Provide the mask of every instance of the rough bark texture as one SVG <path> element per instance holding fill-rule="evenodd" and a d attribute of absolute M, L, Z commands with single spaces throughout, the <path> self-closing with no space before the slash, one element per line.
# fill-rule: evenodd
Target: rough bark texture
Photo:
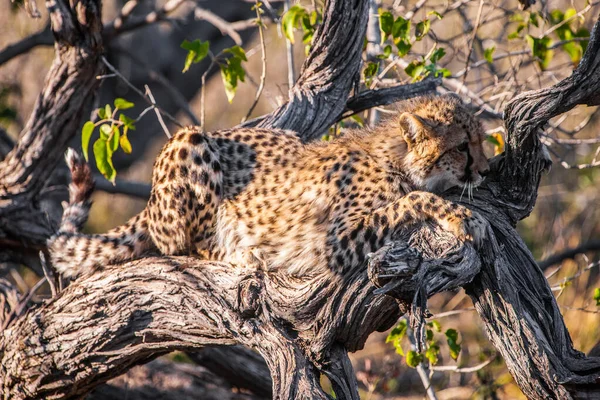
<path fill-rule="evenodd" d="M 99 84 L 96 77 L 103 69 L 99 59 L 103 52 L 102 43 L 101 2 L 97 0 L 84 0 L 73 6 L 63 0 L 49 1 L 48 5 L 55 42 L 56 56 L 33 112 L 16 146 L 0 164 L 0 238 L 14 239 L 26 245 L 43 245 L 52 232 L 52 218 L 48 219 L 47 211 L 40 207 L 39 195 L 52 171 L 61 160 L 68 142 L 78 129 L 86 102 L 92 98 Z"/>
<path fill-rule="evenodd" d="M 16 319 L 0 336 L 0 391 L 5 398 L 76 398 L 129 369 L 173 350 L 193 351 L 208 345 L 244 344 L 262 355 L 271 373 L 274 398 L 330 398 L 319 386 L 319 374 L 327 374 L 339 399 L 358 399 L 357 383 L 346 352 L 361 349 L 370 333 L 392 327 L 401 312 L 409 311 L 417 339 L 421 340 L 428 296 L 442 291 L 464 286 L 473 300 L 489 336 L 525 394 L 532 399 L 564 399 L 597 396 L 600 359 L 585 356 L 574 349 L 556 303 L 543 275 L 513 226 L 530 213 L 534 205 L 541 174 L 549 164 L 536 133 L 552 117 L 579 104 L 600 104 L 600 42 L 597 22 L 585 56 L 573 75 L 551 88 L 518 96 L 505 110 L 509 135 L 506 154 L 494 160 L 492 173 L 467 206 L 478 211 L 490 221 L 489 238 L 478 251 L 437 228 L 425 225 L 374 253 L 366 267 L 300 279 L 286 275 L 284 271 L 269 273 L 184 257 L 153 257 L 103 269 L 80 279 L 57 296 Z M 343 112 L 357 69 L 367 15 L 367 1 L 331 0 L 326 7 L 324 22 L 298 82 L 290 92 L 290 102 L 263 119 L 259 124 L 296 130 L 305 141 L 314 138 Z M 34 140 L 27 133 L 13 152 L 22 149 L 23 167 L 36 177 L 3 170 L 4 196 L 35 192 L 48 175 L 36 165 L 50 162 L 32 152 L 34 147 L 57 157 L 64 149 L 48 151 L 48 145 L 65 145 L 54 139 L 58 129 L 76 129 L 60 115 L 51 119 L 34 115 L 31 122 L 47 135 Z M 18 299 L 11 286 L 1 285 L 4 315 Z M 448 198 L 459 202 L 459 193 L 448 193 Z M 15 153 L 4 161 L 14 163 Z"/>
<path fill-rule="evenodd" d="M 234 393 L 224 380 L 218 376 L 210 372 L 205 368 L 188 364 L 173 363 L 160 360 L 156 360 L 147 364 L 134 367 L 122 375 L 99 387 L 86 397 L 86 400 L 114 400 L 118 399 L 137 400 L 153 400 L 157 399 L 166 400 L 256 400 L 266 398 L 248 394 Z"/>

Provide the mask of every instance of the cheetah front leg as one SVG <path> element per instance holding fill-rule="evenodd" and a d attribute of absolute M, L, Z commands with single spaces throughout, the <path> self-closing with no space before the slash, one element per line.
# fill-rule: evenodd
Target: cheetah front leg
<path fill-rule="evenodd" d="M 480 246 L 486 235 L 487 222 L 477 213 L 463 206 L 445 199 L 430 192 L 416 191 L 408 194 L 386 206 L 376 210 L 369 219 L 373 226 L 377 231 L 383 240 L 390 239 L 393 233 L 413 224 L 429 220 L 439 224 L 442 228 L 451 232 L 460 240 L 473 242 L 476 246 Z"/>

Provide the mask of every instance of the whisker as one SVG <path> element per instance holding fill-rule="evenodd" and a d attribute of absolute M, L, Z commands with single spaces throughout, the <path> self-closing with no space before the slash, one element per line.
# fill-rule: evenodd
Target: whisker
<path fill-rule="evenodd" d="M 472 202 L 474 198 L 473 195 L 473 183 L 471 182 L 469 183 L 470 195 L 470 202 Z"/>
<path fill-rule="evenodd" d="M 463 189 L 460 196 L 459 201 L 462 201 L 462 198 L 464 193 L 467 186 L 466 183 L 463 185 Z"/>

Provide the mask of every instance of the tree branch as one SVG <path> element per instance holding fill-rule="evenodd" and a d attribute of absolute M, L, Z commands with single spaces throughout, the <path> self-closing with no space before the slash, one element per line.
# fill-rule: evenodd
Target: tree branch
<path fill-rule="evenodd" d="M 540 269 L 544 270 L 548 268 L 553 265 L 558 264 L 565 260 L 570 259 L 574 259 L 577 255 L 589 252 L 596 251 L 600 251 L 600 240 L 591 240 L 573 248 L 569 248 L 556 254 L 554 254 L 539 262 L 538 263 Z"/>

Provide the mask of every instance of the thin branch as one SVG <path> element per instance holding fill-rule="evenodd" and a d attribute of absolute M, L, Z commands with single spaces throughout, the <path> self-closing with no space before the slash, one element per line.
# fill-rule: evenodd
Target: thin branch
<path fill-rule="evenodd" d="M 600 251 L 600 240 L 591 240 L 573 248 L 569 248 L 558 253 L 554 254 L 539 262 L 538 263 L 539 266 L 543 271 L 553 265 L 558 264 L 568 259 L 574 259 L 577 255 L 590 252 L 596 251 Z"/>
<path fill-rule="evenodd" d="M 288 88 L 290 89 L 294 86 L 295 80 L 295 69 L 294 60 L 293 45 L 289 39 L 285 38 L 286 47 L 287 65 Z M 290 0 L 284 0 L 284 13 L 288 12 L 290 7 Z M 281 29 L 280 25 L 278 25 L 278 28 Z"/>
<path fill-rule="evenodd" d="M 40 262 L 44 275 L 44 276 L 50 287 L 52 297 L 56 297 L 57 293 L 58 293 L 55 284 L 52 274 L 49 269 L 46 260 L 46 258 L 43 251 L 40 251 L 39 254 Z"/>
<path fill-rule="evenodd" d="M 242 45 L 242 41 L 241 37 L 231 23 L 226 21 L 217 15 L 206 9 L 196 6 L 194 10 L 194 15 L 196 20 L 202 20 L 208 22 L 221 31 L 222 34 L 226 34 L 234 41 L 236 45 L 240 46 Z"/>
<path fill-rule="evenodd" d="M 198 125 L 200 124 L 200 122 L 191 109 L 188 102 L 182 94 L 177 90 L 176 86 L 172 83 L 162 74 L 153 69 L 145 62 L 133 53 L 118 46 L 112 46 L 112 49 L 119 51 L 123 55 L 127 57 L 146 70 L 149 78 L 162 85 L 162 86 L 169 94 L 174 103 L 189 117 L 193 124 Z"/>
<path fill-rule="evenodd" d="M 259 86 L 256 93 L 254 101 L 246 115 L 241 122 L 244 123 L 250 116 L 257 105 L 264 88 L 266 77 L 267 60 L 266 57 L 266 47 L 263 29 L 263 25 L 261 17 L 261 9 L 256 2 L 255 9 L 256 13 L 260 39 L 261 49 L 262 72 Z"/>
<path fill-rule="evenodd" d="M 171 122 L 180 127 L 183 127 L 171 114 L 166 111 L 161 109 L 150 97 L 142 92 L 136 87 L 126 78 L 111 64 L 107 60 L 103 55 L 101 58 L 102 62 L 106 65 L 108 69 L 120 78 L 130 88 L 156 110 L 169 119 Z M 161 117 L 159 120 L 164 129 L 164 122 Z M 169 134 L 166 135 L 169 136 Z"/>
<path fill-rule="evenodd" d="M 437 400 L 437 397 L 429 376 L 428 367 L 423 360 L 417 365 L 416 369 L 424 387 L 426 391 L 427 397 L 431 400 Z M 407 335 L 411 344 L 412 350 L 417 351 L 417 342 L 412 329 L 408 328 L 407 331 Z"/>
<path fill-rule="evenodd" d="M 472 367 L 445 366 L 432 366 L 430 367 L 432 371 L 443 372 L 469 373 L 476 372 L 482 369 L 491 363 L 495 358 L 491 358 L 479 364 Z"/>
<path fill-rule="evenodd" d="M 467 55 L 465 67 L 465 73 L 462 82 L 464 85 L 469 69 L 470 58 L 472 53 L 475 40 L 477 36 L 477 31 L 479 27 L 481 20 L 482 12 L 483 8 L 484 0 L 480 0 L 475 25 L 472 34 L 471 43 L 469 47 L 469 51 Z"/>
<path fill-rule="evenodd" d="M 117 35 L 148 25 L 165 20 L 169 13 L 173 12 L 175 10 L 188 0 L 169 0 L 159 9 L 142 16 L 132 16 L 122 23 L 119 23 L 118 19 L 109 23 L 104 26 L 103 36 L 105 41 L 108 42 Z"/>
<path fill-rule="evenodd" d="M 97 190 L 113 194 L 121 194 L 133 197 L 147 200 L 149 198 L 151 190 L 151 185 L 149 184 L 138 182 L 128 181 L 117 178 L 114 185 L 98 174 L 94 176 Z"/>
<path fill-rule="evenodd" d="M 145 87 L 145 94 L 147 95 L 150 100 L 152 104 L 158 120 L 166 136 L 170 139 L 171 135 L 166 125 L 156 104 L 155 98 L 154 97 L 148 85 L 144 85 Z"/>
<path fill-rule="evenodd" d="M 54 43 L 51 33 L 49 24 L 40 31 L 25 38 L 20 41 L 5 47 L 0 53 L 0 66 L 13 58 L 14 58 L 29 51 L 33 48 L 40 45 L 50 46 Z"/>

